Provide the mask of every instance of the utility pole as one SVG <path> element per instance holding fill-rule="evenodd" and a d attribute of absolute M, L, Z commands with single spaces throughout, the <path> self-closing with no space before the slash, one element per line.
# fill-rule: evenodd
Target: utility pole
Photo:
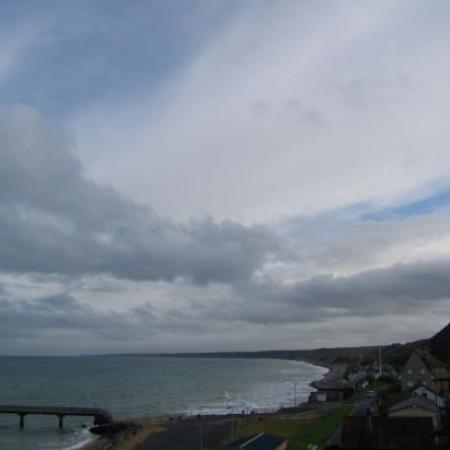
<path fill-rule="evenodd" d="M 233 441 L 234 437 L 234 422 L 233 418 L 234 414 L 234 406 L 232 405 L 227 408 L 231 409 L 231 418 L 230 422 L 231 428 L 231 438 Z"/>
<path fill-rule="evenodd" d="M 435 375 L 432 380 L 433 381 L 434 381 L 434 387 L 435 401 L 437 407 L 438 405 L 438 399 L 437 394 L 438 396 L 437 389 L 437 383 Z"/>
<path fill-rule="evenodd" d="M 382 375 L 382 364 L 381 351 L 381 347 L 379 347 L 379 376 L 381 379 Z"/>
<path fill-rule="evenodd" d="M 294 407 L 298 406 L 297 405 L 297 382 L 294 382 Z"/>

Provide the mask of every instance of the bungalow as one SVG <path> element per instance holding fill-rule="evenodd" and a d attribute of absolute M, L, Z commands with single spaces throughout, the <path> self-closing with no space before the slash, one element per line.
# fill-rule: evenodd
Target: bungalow
<path fill-rule="evenodd" d="M 274 435 L 267 433 L 263 432 L 258 434 L 241 438 L 225 447 L 224 450 L 235 450 L 239 449 L 254 450 L 286 450 L 287 448 L 288 442 L 286 438 Z"/>
<path fill-rule="evenodd" d="M 443 393 L 445 394 L 449 392 L 449 379 L 450 375 L 446 365 L 433 356 L 427 349 L 416 349 L 410 356 L 401 373 L 401 382 L 403 390 L 408 390 L 422 385 L 430 388 L 438 393 Z"/>
<path fill-rule="evenodd" d="M 416 417 L 431 418 L 432 420 L 434 429 L 439 431 L 441 424 L 441 412 L 440 408 L 428 400 L 424 398 L 416 396 L 412 396 L 397 403 L 390 407 L 388 413 L 389 417 Z"/>

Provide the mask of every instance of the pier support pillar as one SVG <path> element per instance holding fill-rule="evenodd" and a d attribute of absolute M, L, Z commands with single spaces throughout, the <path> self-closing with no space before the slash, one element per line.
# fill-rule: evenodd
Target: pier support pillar
<path fill-rule="evenodd" d="M 23 429 L 24 427 L 24 422 L 25 414 L 19 414 L 20 420 L 20 428 Z"/>
<path fill-rule="evenodd" d="M 58 415 L 59 423 L 59 429 L 62 429 L 63 427 L 63 423 L 64 415 Z"/>

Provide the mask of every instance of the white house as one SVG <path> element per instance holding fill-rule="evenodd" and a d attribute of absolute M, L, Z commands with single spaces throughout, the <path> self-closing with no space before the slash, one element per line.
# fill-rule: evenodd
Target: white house
<path fill-rule="evenodd" d="M 428 400 L 440 408 L 445 408 L 446 404 L 445 399 L 439 395 L 430 388 L 426 386 L 421 386 L 414 390 L 414 395 Z"/>

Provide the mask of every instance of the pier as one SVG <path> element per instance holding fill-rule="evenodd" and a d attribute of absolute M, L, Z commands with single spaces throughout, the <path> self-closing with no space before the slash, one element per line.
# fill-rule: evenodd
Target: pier
<path fill-rule="evenodd" d="M 111 413 L 104 409 L 100 408 L 69 407 L 49 406 L 27 406 L 5 405 L 0 405 L 0 414 L 17 414 L 20 419 L 20 428 L 24 428 L 25 418 L 26 415 L 52 415 L 58 417 L 59 425 L 59 429 L 63 428 L 63 421 L 65 416 L 92 417 L 94 418 L 94 425 L 100 425 L 112 422 L 112 417 Z"/>

